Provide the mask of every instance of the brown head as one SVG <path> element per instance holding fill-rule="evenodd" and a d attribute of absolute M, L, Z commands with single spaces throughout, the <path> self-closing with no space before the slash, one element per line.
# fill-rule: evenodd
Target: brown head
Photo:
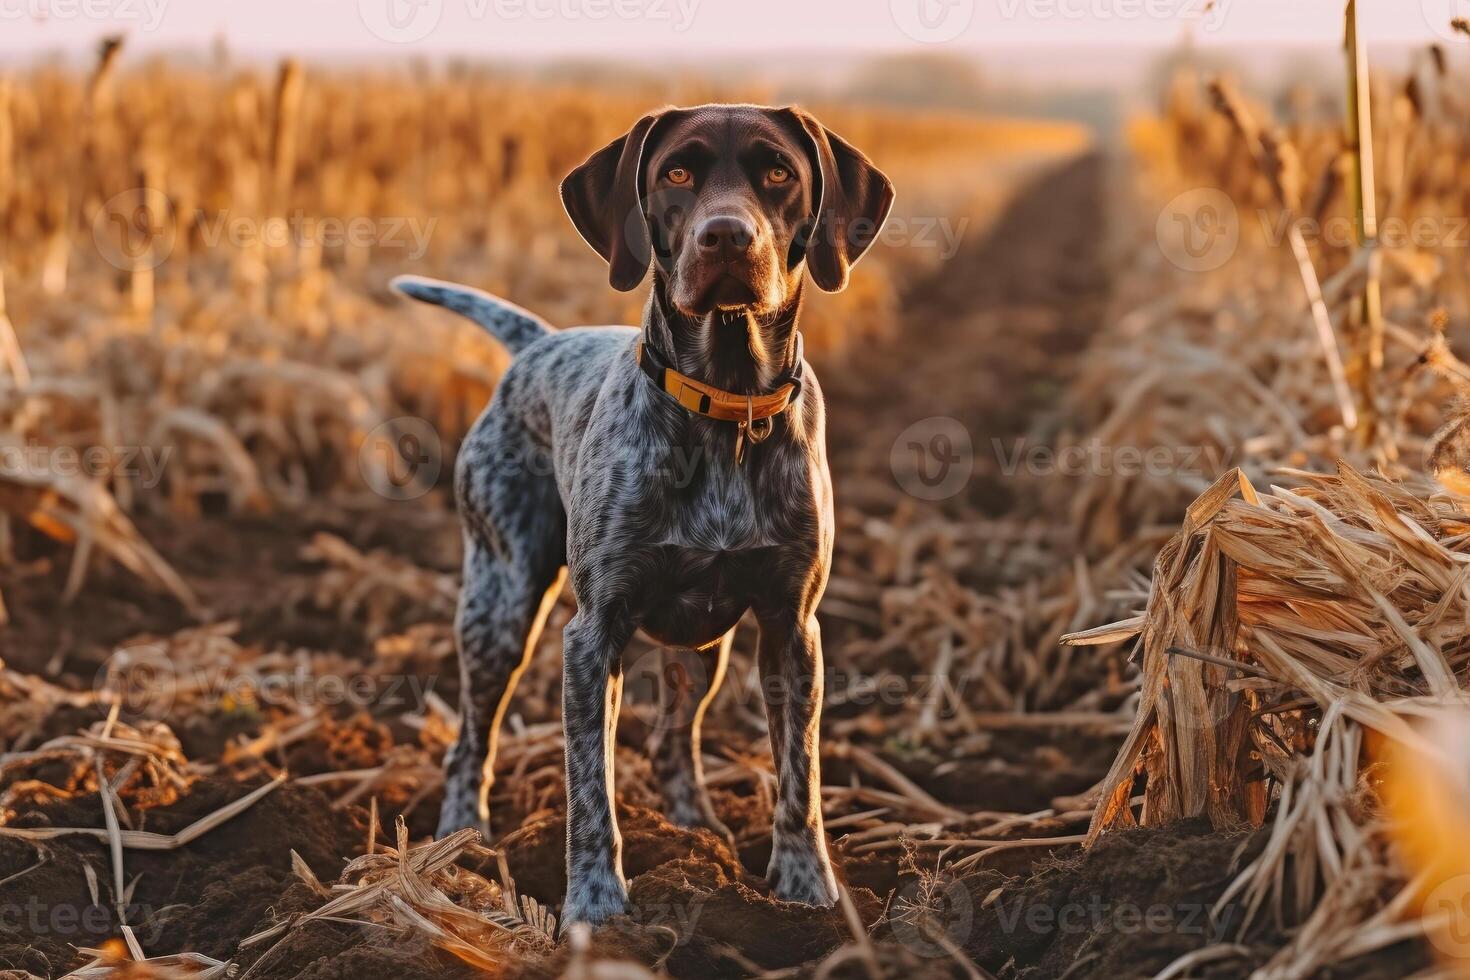
<path fill-rule="evenodd" d="M 744 105 L 708 105 L 685 109 L 669 109 L 643 117 L 625 134 L 594 154 L 563 181 L 560 192 L 567 212 L 583 238 L 608 261 L 611 285 L 624 291 L 637 287 L 653 263 L 671 304 L 688 317 L 741 310 L 761 319 L 785 310 L 797 297 L 804 269 L 825 292 L 844 288 L 849 270 L 876 238 L 894 198 L 890 181 L 860 152 L 798 108 L 772 108 Z"/>

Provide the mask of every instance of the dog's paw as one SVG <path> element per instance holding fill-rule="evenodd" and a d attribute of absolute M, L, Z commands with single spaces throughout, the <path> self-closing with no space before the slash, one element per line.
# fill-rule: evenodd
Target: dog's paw
<path fill-rule="evenodd" d="M 824 856 L 809 848 L 778 848 L 773 851 L 766 877 L 776 898 L 782 901 L 799 903 L 817 907 L 831 907 L 837 902 L 837 887 L 830 863 Z"/>

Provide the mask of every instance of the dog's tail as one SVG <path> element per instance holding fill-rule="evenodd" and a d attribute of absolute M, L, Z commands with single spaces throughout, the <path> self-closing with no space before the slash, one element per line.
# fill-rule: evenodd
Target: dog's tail
<path fill-rule="evenodd" d="M 555 332 L 553 328 L 539 317 L 503 299 L 473 288 L 422 277 L 405 275 L 393 278 L 391 285 L 397 292 L 420 301 L 444 307 L 462 315 L 483 327 L 506 347 L 513 356 L 540 339 Z"/>

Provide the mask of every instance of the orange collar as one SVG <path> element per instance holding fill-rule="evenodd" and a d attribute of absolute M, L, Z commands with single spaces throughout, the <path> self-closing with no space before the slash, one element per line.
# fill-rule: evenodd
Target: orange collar
<path fill-rule="evenodd" d="M 637 346 L 638 364 L 646 375 L 667 394 L 688 410 L 717 420 L 749 424 L 779 415 L 788 408 L 801 389 L 800 376 L 793 376 L 773 393 L 764 395 L 746 395 L 729 392 L 701 382 L 679 372 L 663 363 L 663 358 L 653 349 L 640 340 Z M 800 338 L 798 334 L 795 373 L 799 373 L 802 356 Z"/>

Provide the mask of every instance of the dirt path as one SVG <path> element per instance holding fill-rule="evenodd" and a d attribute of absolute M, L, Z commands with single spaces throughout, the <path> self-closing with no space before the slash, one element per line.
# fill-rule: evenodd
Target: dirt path
<path fill-rule="evenodd" d="M 1054 412 L 1072 364 L 1099 325 L 1108 296 L 1108 277 L 1104 257 L 1103 158 L 1090 155 L 1040 171 L 981 236 L 966 243 L 937 275 L 908 289 L 904 298 L 905 317 L 890 343 L 855 351 L 848 359 L 818 365 L 830 405 L 829 441 L 838 493 L 849 490 L 864 504 L 893 494 L 894 482 L 888 453 L 906 428 L 933 416 L 954 418 L 968 432 L 974 452 L 975 476 L 950 504 L 951 510 L 973 505 L 990 517 L 1010 513 L 1020 503 L 1002 478 L 991 440 L 1017 438 L 1033 427 L 1040 415 Z"/>

